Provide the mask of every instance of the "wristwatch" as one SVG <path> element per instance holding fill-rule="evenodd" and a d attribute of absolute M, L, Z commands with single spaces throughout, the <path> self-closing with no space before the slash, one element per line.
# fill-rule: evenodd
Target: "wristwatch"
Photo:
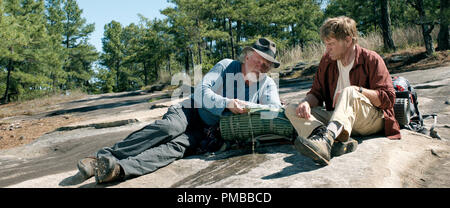
<path fill-rule="evenodd" d="M 362 95 L 363 91 L 363 87 L 361 85 L 359 88 L 359 93 L 361 93 Z"/>

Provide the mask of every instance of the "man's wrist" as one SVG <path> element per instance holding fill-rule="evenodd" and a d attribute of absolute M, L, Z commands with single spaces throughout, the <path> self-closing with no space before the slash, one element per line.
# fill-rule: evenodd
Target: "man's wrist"
<path fill-rule="evenodd" d="M 309 102 L 305 99 L 302 99 L 301 102 L 300 100 L 298 104 L 303 104 L 301 103 Z"/>
<path fill-rule="evenodd" d="M 363 93 L 363 89 L 365 89 L 361 86 L 359 86 L 359 92 L 362 94 Z"/>
<path fill-rule="evenodd" d="M 234 101 L 232 99 L 226 98 L 225 99 L 225 108 L 233 108 L 234 106 L 235 105 L 230 106 L 230 104 Z"/>

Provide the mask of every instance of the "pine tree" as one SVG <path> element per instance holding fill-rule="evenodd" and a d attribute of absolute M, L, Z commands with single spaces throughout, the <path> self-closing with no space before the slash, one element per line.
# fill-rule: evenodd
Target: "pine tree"
<path fill-rule="evenodd" d="M 11 0 L 6 2 L 5 9 L 8 19 L 6 28 L 2 32 L 2 39 L 4 40 L 2 57 L 1 58 L 6 65 L 7 74 L 5 92 L 2 98 L 3 103 L 9 102 L 11 95 L 15 95 L 16 99 L 37 96 L 41 93 L 45 93 L 49 88 L 48 84 L 50 80 L 48 76 L 51 70 L 49 57 L 54 55 L 47 47 L 50 39 L 47 33 L 46 26 L 45 9 L 43 0 Z"/>
<path fill-rule="evenodd" d="M 68 76 L 68 82 L 65 87 L 66 89 L 79 88 L 84 88 L 89 87 L 89 79 L 93 76 L 92 63 L 97 60 L 98 56 L 94 46 L 88 44 L 89 35 L 95 30 L 95 24 L 86 24 L 86 19 L 81 17 L 82 11 L 75 0 L 64 0 L 63 5 L 63 10 L 65 19 L 63 21 L 63 44 L 66 50 L 67 58 L 64 65 L 64 69 Z"/>
<path fill-rule="evenodd" d="M 165 41 L 170 41 L 164 33 L 166 22 L 156 19 L 152 21 L 150 20 L 140 20 L 146 23 L 143 29 L 143 46 L 140 60 L 145 60 L 144 63 L 146 68 L 145 72 L 149 78 L 148 82 L 149 81 L 157 81 L 159 78 L 159 68 L 163 62 L 163 60 L 166 60 L 167 54 L 171 49 L 171 43 L 164 44 Z M 145 84 L 148 85 L 149 83 Z"/>
<path fill-rule="evenodd" d="M 5 68 L 6 62 L 4 55 L 1 54 L 7 54 L 7 50 L 6 43 L 5 44 L 6 37 L 5 36 L 7 32 L 5 31 L 8 29 L 6 19 L 10 17 L 4 16 L 4 4 L 3 0 L 0 0 L 0 80 L 6 80 Z M 0 93 L 5 92 L 7 84 L 3 81 L 0 84 Z M 0 99 L 0 104 L 3 103 L 4 99 Z"/>
<path fill-rule="evenodd" d="M 407 0 L 407 2 L 417 10 L 419 18 L 419 22 L 416 22 L 420 25 L 421 25 L 424 42 L 426 50 L 426 54 L 429 56 L 433 54 L 435 50 L 433 44 L 433 39 L 431 35 L 431 33 L 434 28 L 434 22 L 428 13 L 428 16 L 427 13 L 427 8 L 425 7 L 424 0 Z"/>
<path fill-rule="evenodd" d="M 168 8 L 164 9 L 161 13 L 167 16 L 169 22 L 172 26 L 170 29 L 169 33 L 175 37 L 174 43 L 177 50 L 175 53 L 179 62 L 184 62 L 184 70 L 189 73 L 193 69 L 189 66 L 194 65 L 191 60 L 193 40 L 194 39 L 190 38 L 194 36 L 194 23 L 192 19 L 188 17 L 184 9 L 184 5 L 185 0 L 170 0 L 170 2 L 178 5 L 174 8 Z"/>
<path fill-rule="evenodd" d="M 3 42 L 1 45 L 3 51 L 0 55 L 4 63 L 7 72 L 5 89 L 4 94 L 0 101 L 2 103 L 6 103 L 10 102 L 11 90 L 16 92 L 12 94 L 17 94 L 17 81 L 13 79 L 13 71 L 15 71 L 16 66 L 18 62 L 24 61 L 24 57 L 20 55 L 29 43 L 29 38 L 26 37 L 26 32 L 23 28 L 25 27 L 23 19 L 27 19 L 19 16 L 25 14 L 20 4 L 20 0 L 12 0 L 10 1 L 5 1 L 4 8 L 5 16 L 3 20 L 5 24 L 3 29 L 0 31 Z"/>
<path fill-rule="evenodd" d="M 440 0 L 440 29 L 438 37 L 438 45 L 437 50 L 443 51 L 445 50 L 449 50 L 450 48 L 450 37 L 449 33 L 450 13 L 450 2 L 447 0 Z"/>
<path fill-rule="evenodd" d="M 124 89 L 128 91 L 140 89 L 144 84 L 142 77 L 143 73 L 142 66 L 141 62 L 135 60 L 137 54 L 139 54 L 139 51 L 136 51 L 136 45 L 138 40 L 142 39 L 142 31 L 140 27 L 132 22 L 131 24 L 125 27 L 122 32 L 121 39 L 122 44 L 123 43 L 124 49 L 123 53 L 124 55 L 124 59 L 122 64 L 120 82 Z M 144 58 L 145 59 L 150 57 Z"/>
<path fill-rule="evenodd" d="M 3 20 L 4 11 L 3 0 L 0 0 L 0 27 L 2 22 L 3 23 L 2 19 Z"/>
<path fill-rule="evenodd" d="M 122 38 L 124 39 L 124 43 L 126 50 L 125 49 L 124 65 L 128 68 L 127 72 L 131 72 L 131 74 L 127 75 L 132 77 L 131 79 L 136 80 L 132 83 L 140 85 L 138 86 L 149 85 L 148 68 L 148 63 L 146 66 L 149 57 L 145 57 L 145 51 L 144 34 L 145 30 L 143 25 L 130 24 L 129 26 L 125 27 L 123 33 Z"/>
<path fill-rule="evenodd" d="M 55 52 L 55 56 L 51 57 L 52 61 L 53 69 L 50 76 L 52 80 L 52 87 L 54 91 L 55 91 L 63 87 L 66 83 L 67 73 L 63 70 L 64 62 L 67 58 L 67 54 L 65 53 L 65 49 L 62 44 L 63 40 L 64 25 L 63 22 L 65 18 L 64 13 L 62 6 L 63 0 L 46 0 L 47 20 L 47 28 L 48 32 L 51 37 L 51 42 L 49 48 Z"/>
<path fill-rule="evenodd" d="M 382 0 L 380 1 L 381 9 L 381 19 L 380 23 L 382 31 L 384 43 L 384 46 L 385 50 L 394 50 L 395 52 L 396 48 L 394 42 L 392 39 L 391 20 L 390 15 L 390 11 L 389 0 Z"/>
<path fill-rule="evenodd" d="M 123 50 L 124 52 L 124 46 L 122 43 L 122 26 L 119 22 L 113 21 L 105 25 L 104 37 L 102 38 L 103 48 L 103 52 L 101 55 L 101 64 L 105 66 L 109 69 L 112 74 L 115 74 L 115 85 L 114 92 L 119 92 L 124 90 L 122 86 L 119 85 L 121 72 L 121 67 L 124 57 Z"/>
<path fill-rule="evenodd" d="M 7 44 L 3 41 L 5 41 L 5 38 L 2 36 L 6 34 L 6 30 L 8 29 L 6 19 L 10 17 L 5 16 L 4 8 L 4 4 L 3 0 L 0 0 L 0 54 L 2 54 L 6 53 L 6 49 L 4 46 Z M 2 65 L 0 61 L 0 63 L 0 68 Z"/>

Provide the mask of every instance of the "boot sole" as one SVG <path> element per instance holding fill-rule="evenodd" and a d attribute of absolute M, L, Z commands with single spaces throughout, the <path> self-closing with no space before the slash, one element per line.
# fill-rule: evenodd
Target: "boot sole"
<path fill-rule="evenodd" d="M 94 176 L 95 175 L 94 170 L 92 174 L 88 173 L 87 169 L 86 171 L 87 168 L 80 160 L 77 165 L 77 167 L 80 173 L 83 177 L 86 180 Z"/>
<path fill-rule="evenodd" d="M 94 164 L 95 178 L 97 184 L 103 183 L 105 182 L 104 180 L 106 176 L 110 174 L 111 171 L 109 171 L 109 162 L 107 159 L 101 158 L 102 159 L 98 159 Z"/>
<path fill-rule="evenodd" d="M 294 145 L 299 152 L 305 156 L 306 156 L 310 158 L 314 160 L 313 161 L 322 165 L 329 165 L 329 161 L 318 154 L 318 153 L 308 146 L 304 144 L 297 139 L 294 141 Z"/>
<path fill-rule="evenodd" d="M 332 148 L 331 155 L 332 157 L 336 157 L 349 153 L 353 152 L 357 149 L 358 143 L 359 142 L 355 140 L 351 140 L 337 145 L 343 145 L 340 147 L 335 146 L 333 150 Z M 336 149 L 340 149 L 341 150 L 336 150 Z"/>
<path fill-rule="evenodd" d="M 116 163 L 116 166 L 112 168 L 109 167 L 111 166 L 110 162 L 111 161 L 106 158 L 101 158 L 97 160 L 96 159 L 94 171 L 95 171 L 95 179 L 97 184 L 106 183 L 114 181 L 118 179 L 119 179 L 120 169 L 116 168 L 120 168 Z"/>

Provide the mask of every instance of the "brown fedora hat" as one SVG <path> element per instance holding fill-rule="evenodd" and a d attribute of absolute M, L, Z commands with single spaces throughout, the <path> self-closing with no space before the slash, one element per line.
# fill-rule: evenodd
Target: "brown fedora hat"
<path fill-rule="evenodd" d="M 243 51 L 248 50 L 252 50 L 256 52 L 261 56 L 274 64 L 274 68 L 278 68 L 280 66 L 280 62 L 276 60 L 276 44 L 272 41 L 266 38 L 260 38 L 250 47 L 248 46 L 243 49 Z"/>

